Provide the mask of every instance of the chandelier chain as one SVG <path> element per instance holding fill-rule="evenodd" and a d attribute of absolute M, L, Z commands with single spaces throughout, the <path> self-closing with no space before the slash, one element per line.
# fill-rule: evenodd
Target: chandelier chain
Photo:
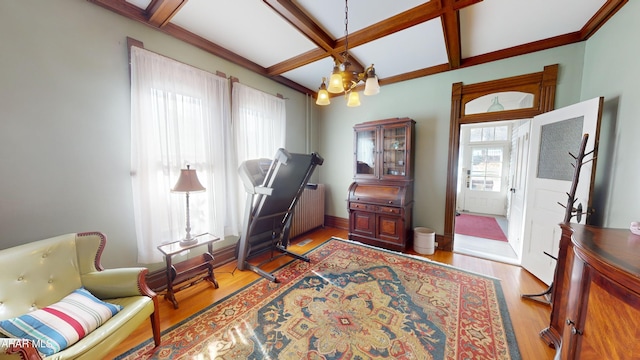
<path fill-rule="evenodd" d="M 349 36 L 348 27 L 348 0 L 345 0 L 345 18 L 344 22 L 345 26 L 345 49 L 343 57 L 344 57 L 344 61 L 347 62 L 348 60 L 348 34 Z"/>
<path fill-rule="evenodd" d="M 373 64 L 363 70 L 362 72 L 351 69 L 351 64 L 349 61 L 349 31 L 348 27 L 349 21 L 348 10 L 349 12 L 348 0 L 344 0 L 345 2 L 344 10 L 345 14 L 344 23 L 344 45 L 343 52 L 334 53 L 337 49 L 333 50 L 331 55 L 334 59 L 334 66 L 329 79 L 328 86 L 325 84 L 326 78 L 322 77 L 322 82 L 317 94 L 316 105 L 330 105 L 329 93 L 337 94 L 344 93 L 345 98 L 347 98 L 347 106 L 352 107 L 360 105 L 359 95 L 356 88 L 360 82 L 365 82 L 364 95 L 376 95 L 380 90 L 380 88 Z M 334 40 L 337 44 L 338 39 Z M 339 61 L 342 56 L 342 62 Z"/>

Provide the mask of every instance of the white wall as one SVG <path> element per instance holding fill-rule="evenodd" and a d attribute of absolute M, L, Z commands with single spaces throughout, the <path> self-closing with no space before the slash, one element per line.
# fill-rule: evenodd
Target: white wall
<path fill-rule="evenodd" d="M 306 151 L 307 113 L 305 96 L 268 79 L 213 56 L 144 25 L 124 18 L 85 0 L 1 0 L 0 5 L 0 187 L 0 249 L 65 233 L 85 231 L 102 231 L 108 236 L 108 243 L 103 259 L 106 267 L 137 264 L 130 178 L 130 138 L 129 73 L 126 42 L 126 36 L 142 41 L 147 49 L 212 72 L 218 70 L 239 78 L 242 83 L 272 94 L 281 93 L 287 100 L 287 147 L 292 152 Z"/>

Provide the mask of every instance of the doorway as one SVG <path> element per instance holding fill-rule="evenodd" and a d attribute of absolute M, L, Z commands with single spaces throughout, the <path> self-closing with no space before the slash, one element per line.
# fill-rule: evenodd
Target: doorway
<path fill-rule="evenodd" d="M 441 250 L 454 251 L 454 238 L 459 189 L 459 179 L 465 175 L 460 173 L 460 154 L 461 132 L 463 125 L 480 124 L 495 122 L 505 122 L 532 118 L 537 115 L 554 109 L 554 104 L 558 65 L 545 66 L 542 72 L 535 73 L 470 85 L 464 85 L 460 82 L 452 85 L 452 103 L 448 165 L 448 174 L 445 211 L 445 226 L 443 240 L 437 245 Z M 518 99 L 513 102 L 509 99 Z"/>
<path fill-rule="evenodd" d="M 519 140 L 518 131 L 521 127 L 521 121 L 503 121 L 461 125 L 460 133 L 459 159 L 457 195 L 456 212 L 456 220 L 454 232 L 454 252 L 475 256 L 512 264 L 520 264 L 520 249 L 517 245 L 516 237 L 521 231 L 513 228 L 520 226 L 521 222 L 514 218 L 510 207 L 513 203 L 511 199 L 517 179 L 522 171 L 522 162 L 518 160 L 519 149 L 517 145 Z M 522 216 L 521 212 L 516 211 L 514 216 Z M 496 97 L 493 102 L 498 103 Z"/>

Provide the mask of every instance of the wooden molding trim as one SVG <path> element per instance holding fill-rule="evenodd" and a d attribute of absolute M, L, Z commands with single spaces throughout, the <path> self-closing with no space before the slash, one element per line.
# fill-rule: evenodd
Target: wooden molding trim
<path fill-rule="evenodd" d="M 349 226 L 349 220 L 345 218 L 335 217 L 336 216 L 325 215 L 325 225 L 329 227 L 332 227 L 345 230 L 348 230 Z"/>
<path fill-rule="evenodd" d="M 457 83 L 452 85 L 450 131 L 445 210 L 444 234 L 438 242 L 438 249 L 449 251 L 453 251 L 456 206 L 457 200 L 458 164 L 461 125 L 494 121 L 500 121 L 531 118 L 540 114 L 554 109 L 555 103 L 555 91 L 558 74 L 558 64 L 546 66 L 542 72 L 534 73 L 468 85 Z M 522 91 L 534 94 L 534 103 L 532 108 L 504 111 L 465 115 L 464 108 L 467 103 L 487 94 L 497 93 L 503 91 Z"/>
<path fill-rule="evenodd" d="M 394 76 L 380 79 L 380 84 L 385 85 L 494 61 L 587 40 L 592 35 L 619 10 L 626 4 L 629 0 L 607 0 L 598 13 L 579 31 L 545 39 L 489 53 L 462 59 L 460 47 L 459 10 L 483 0 L 439 0 L 430 1 L 350 34 L 348 43 L 353 47 L 371 42 L 383 37 L 424 22 L 441 17 L 448 57 L 447 63 Z M 142 23 L 166 34 L 261 75 L 299 92 L 316 96 L 316 92 L 281 76 L 284 73 L 327 57 L 336 57 L 344 51 L 346 45 L 344 37 L 335 40 L 301 10 L 293 0 L 262 0 L 270 7 L 314 43 L 318 47 L 266 68 L 170 22 L 172 18 L 188 0 L 153 0 L 147 9 L 141 9 L 124 0 L 87 0 L 90 2 L 133 20 Z"/>

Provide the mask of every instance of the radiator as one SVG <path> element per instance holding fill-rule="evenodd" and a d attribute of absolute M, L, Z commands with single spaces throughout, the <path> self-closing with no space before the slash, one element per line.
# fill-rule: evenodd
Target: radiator
<path fill-rule="evenodd" d="M 325 204 L 325 184 L 318 184 L 316 189 L 305 188 L 295 207 L 294 214 L 292 221 L 289 237 L 292 238 L 306 232 L 319 227 L 324 226 Z"/>

